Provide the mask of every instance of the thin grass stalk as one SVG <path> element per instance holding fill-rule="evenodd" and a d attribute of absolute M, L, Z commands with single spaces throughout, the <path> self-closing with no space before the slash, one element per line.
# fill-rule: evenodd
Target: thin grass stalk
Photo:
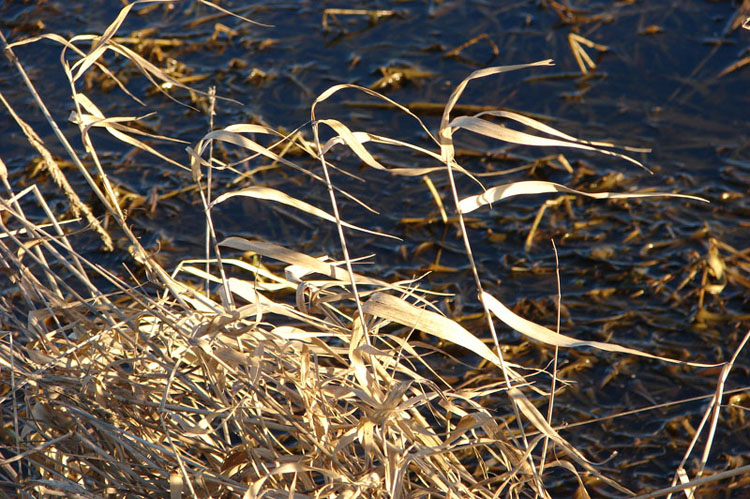
<path fill-rule="evenodd" d="M 13 410 L 13 424 L 16 456 L 21 456 L 21 447 L 20 442 L 21 428 L 19 424 L 18 413 L 16 390 L 17 388 L 15 375 L 16 371 L 15 358 L 15 347 L 12 331 L 8 331 L 9 356 L 10 360 L 11 378 L 11 387 Z M 19 479 L 22 474 L 22 464 L 21 459 L 18 459 L 17 472 Z"/>
<path fill-rule="evenodd" d="M 489 309 L 486 305 L 483 298 L 484 292 L 473 255 L 463 216 L 459 208 L 460 199 L 458 195 L 452 168 L 453 160 L 452 157 L 448 163 L 448 172 L 454 204 L 458 213 L 458 222 L 464 244 L 477 288 L 477 290 L 491 334 L 493 338 L 498 356 L 501 362 L 503 374 L 508 390 L 511 389 L 510 379 L 507 374 L 505 363 L 499 341 Z M 528 448 L 528 443 L 522 422 L 521 415 L 515 402 L 511 397 L 511 401 L 524 444 L 524 448 Z M 532 457 L 529 454 L 529 461 L 534 474 L 537 491 L 540 495 L 544 495 L 544 488 Z"/>
<path fill-rule="evenodd" d="M 323 153 L 319 135 L 318 122 L 315 120 L 314 109 L 311 117 L 313 134 L 318 156 L 324 173 L 325 182 L 327 187 L 331 204 L 331 208 L 336 221 L 337 229 L 345 263 L 349 275 L 360 324 L 365 342 L 369 347 L 371 344 L 367 323 L 365 319 L 360 297 L 354 274 L 352 263 L 348 250 L 346 239 L 343 230 L 342 221 L 340 216 L 335 194 L 328 170 L 327 162 Z"/>
<path fill-rule="evenodd" d="M 671 489 L 675 487 L 679 479 L 683 485 L 688 484 L 700 479 L 705 467 L 713 440 L 716 427 L 718 423 L 718 418 L 721 407 L 721 402 L 724 392 L 724 384 L 739 354 L 744 348 L 750 338 L 750 331 L 748 331 L 733 355 L 729 362 L 724 365 L 717 381 L 717 386 L 710 403 L 707 408 L 679 465 L 671 482 Z M 711 423 L 708 427 L 708 434 L 697 472 L 694 480 L 689 480 L 685 471 L 685 465 L 697 443 L 709 418 L 711 416 Z M 680 490 L 687 490 L 686 495 L 692 496 L 694 491 L 693 487 Z M 668 492 L 667 499 L 671 498 L 672 492 Z"/>
<path fill-rule="evenodd" d="M 183 461 L 177 448 L 174 443 L 170 433 L 163 419 L 163 413 L 160 413 L 159 417 L 163 432 L 166 436 L 174 454 L 182 476 L 183 483 L 187 483 L 188 488 L 192 497 L 197 498 L 196 493 L 189 475 L 186 469 Z"/>
<path fill-rule="evenodd" d="M 553 369 L 553 373 L 548 404 L 547 418 L 547 422 L 551 427 L 553 413 L 555 394 L 556 396 L 556 389 L 559 349 L 559 346 L 556 345 L 554 350 Z M 551 239 L 552 246 L 555 258 L 555 263 L 557 290 L 557 302 L 556 331 L 560 335 L 561 321 L 561 311 L 562 303 L 561 284 L 558 253 L 554 239 Z M 548 448 L 549 437 L 545 435 L 542 453 L 540 463 L 540 473 L 544 475 L 545 463 Z"/>
<path fill-rule="evenodd" d="M 36 90 L 34 86 L 17 57 L 8 43 L 3 33 L 0 30 L 0 40 L 3 42 L 5 54 L 15 66 L 25 83 L 42 113 L 58 139 L 65 149 L 71 159 L 84 176 L 91 187 L 105 206 L 110 207 L 104 194 L 98 188 L 85 167 L 81 162 L 70 143 L 64 135 Z M 121 220 L 123 216 L 117 217 L 117 212 L 111 212 L 116 219 Z M 108 245 L 106 238 L 102 241 L 111 248 L 111 240 Z"/>
<path fill-rule="evenodd" d="M 501 346 L 494 325 L 490 311 L 483 298 L 484 294 L 483 289 L 474 258 L 464 221 L 453 171 L 454 161 L 452 134 L 448 126 L 451 109 L 470 80 L 487 72 L 482 70 L 473 73 L 454 90 L 442 115 L 440 129 L 440 143 L 443 160 L 446 164 L 451 192 L 458 218 L 459 227 L 461 235 L 477 289 L 478 297 L 482 305 L 484 314 L 493 339 L 496 351 L 501 363 L 503 375 L 506 383 L 506 387 L 510 391 L 512 387 L 506 369 Z M 529 448 L 519 409 L 512 397 L 511 402 L 524 444 L 524 448 Z M 531 455 L 529 461 L 535 477 L 535 485 L 539 494 L 543 495 L 544 488 Z M 511 70 L 509 66 L 506 70 Z"/>
<path fill-rule="evenodd" d="M 43 142 L 30 125 L 23 120 L 15 111 L 5 97 L 0 92 L 0 100 L 19 126 L 26 137 L 30 145 L 35 148 L 43 160 L 48 171 L 54 182 L 59 186 L 70 203 L 71 209 L 76 217 L 83 213 L 87 221 L 94 229 L 102 240 L 106 249 L 113 249 L 113 244 L 111 238 L 87 205 L 81 201 L 50 152 L 43 144 Z M 7 182 L 7 171 L 3 180 L 9 193 L 13 191 Z M 12 57 L 9 53 L 8 57 Z"/>
<path fill-rule="evenodd" d="M 78 271 L 78 276 L 83 276 L 87 282 L 88 278 L 76 252 L 72 250 L 72 246 L 52 211 L 39 190 L 38 186 L 34 184 L 15 195 L 11 197 L 10 202 L 16 209 L 18 213 L 12 213 L 18 221 L 25 225 L 28 223 L 18 200 L 26 195 L 26 193 L 31 192 L 50 221 L 58 236 L 55 240 L 60 242 L 60 245 L 67 251 L 71 258 L 72 264 Z M 43 253 L 39 246 L 34 246 L 41 267 L 45 272 L 52 287 L 52 291 L 56 293 L 60 300 L 64 301 L 58 285 L 52 275 Z M 87 286 L 92 293 L 92 297 L 98 302 L 100 291 L 88 282 Z M 6 187 L 11 195 L 10 185 L 6 183 Z M 27 228 L 27 234 L 30 234 L 30 229 Z M 51 239 L 52 235 L 45 236 Z"/>
<path fill-rule="evenodd" d="M 740 467 L 717 473 L 713 475 L 693 480 L 679 485 L 675 485 L 668 488 L 644 494 L 637 495 L 632 499 L 652 499 L 664 496 L 670 497 L 674 493 L 696 488 L 700 486 L 736 476 L 750 473 L 750 465 L 746 465 Z"/>
<path fill-rule="evenodd" d="M 211 243 L 213 243 L 213 247 L 220 276 L 223 292 L 221 296 L 223 303 L 224 309 L 234 309 L 236 306 L 233 295 L 230 290 L 225 270 L 222 262 L 222 258 L 213 223 L 213 218 L 211 212 L 211 185 L 212 181 L 211 174 L 212 168 L 209 167 L 207 186 L 207 191 L 205 194 L 200 184 L 200 179 L 196 180 L 206 219 L 205 240 L 206 264 L 206 273 L 209 274 L 210 250 Z M 205 291 L 208 296 L 208 289 L 209 281 L 206 281 Z M 210 147 L 212 148 L 213 140 Z"/>

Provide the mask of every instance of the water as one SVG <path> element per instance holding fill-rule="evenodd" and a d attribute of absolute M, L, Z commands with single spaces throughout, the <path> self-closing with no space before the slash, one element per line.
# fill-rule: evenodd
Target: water
<path fill-rule="evenodd" d="M 604 156 L 560 150 L 537 150 L 494 142 L 461 131 L 457 136 L 460 164 L 477 173 L 513 169 L 550 154 L 565 153 L 574 173 L 551 161 L 513 174 L 482 179 L 487 186 L 514 180 L 550 180 L 589 191 L 657 188 L 710 199 L 711 205 L 682 200 L 602 201 L 575 198 L 547 208 L 528 252 L 523 247 L 538 208 L 551 196 L 515 199 L 472 214 L 469 225 L 479 267 L 489 291 L 529 318 L 554 328 L 557 283 L 551 237 L 558 248 L 563 304 L 562 332 L 576 337 L 616 342 L 656 354 L 711 363 L 727 360 L 748 328 L 750 267 L 748 224 L 750 74 L 747 66 L 721 74 L 750 55 L 750 31 L 729 29 L 738 6 L 733 2 L 682 1 L 678 2 L 575 2 L 580 14 L 572 21 L 543 2 L 364 2 L 361 8 L 395 11 L 373 23 L 362 15 L 338 15 L 326 31 L 321 25 L 325 8 L 340 8 L 340 2 L 223 2 L 222 6 L 274 27 L 251 26 L 201 5 L 186 2 L 131 16 L 119 34 L 150 28 L 147 38 L 169 41 L 166 46 L 141 45 L 139 50 L 157 64 L 202 78 L 192 84 L 242 103 L 219 102 L 216 125 L 255 121 L 291 130 L 310 119 L 310 103 L 325 89 L 340 82 L 370 86 L 391 76 L 378 90 L 401 104 L 415 104 L 430 129 L 436 130 L 440 112 L 422 104 L 443 104 L 457 83 L 477 68 L 553 58 L 555 67 L 516 72 L 471 83 L 460 103 L 509 108 L 536 114 L 570 135 L 653 149 L 649 155 L 637 155 L 654 174 Z M 377 217 L 349 202 L 342 206 L 350 222 L 402 236 L 404 243 L 353 235 L 355 254 L 375 253 L 373 271 L 394 280 L 438 269 L 426 279 L 428 286 L 460 295 L 442 306 L 481 335 L 486 328 L 471 315 L 478 312 L 470 274 L 455 226 L 445 227 L 422 178 L 391 177 L 362 167 L 352 155 L 336 151 L 331 158 L 362 182 L 334 172 L 334 181 L 382 212 Z M 718 373 L 616 355 L 582 351 L 561 353 L 561 367 L 576 384 L 557 398 L 554 422 L 570 424 L 655 404 L 712 393 Z M 679 462 L 707 404 L 707 399 L 591 424 L 562 434 L 596 461 L 618 453 L 607 465 L 622 483 L 634 489 L 663 486 Z M 160 115 L 144 121 L 159 133 L 195 142 L 209 129 L 206 115 L 147 91 L 151 85 L 123 60 L 110 57 L 110 65 L 147 104 L 145 110 L 95 77 L 89 94 L 107 115 L 143 115 L 155 109 Z M 194 191 L 149 205 L 132 205 L 131 221 L 150 249 L 159 251 L 166 264 L 201 255 L 203 224 Z M 261 236 L 314 254 L 337 251 L 336 235 L 328 227 L 297 221 L 266 204 L 238 200 L 227 203 L 215 216 L 220 235 Z M 101 33 L 116 14 L 117 2 L 50 3 L 10 1 L 0 5 L 0 28 L 12 41 L 44 32 Z M 97 146 L 114 181 L 137 194 L 166 193 L 190 185 L 190 175 L 145 154 L 135 154 L 100 132 Z M 348 90 L 320 107 L 320 116 L 340 118 L 352 127 L 428 146 L 421 128 L 403 115 L 377 107 L 363 94 Z M 59 47 L 48 41 L 16 49 L 54 115 L 64 124 L 72 106 L 59 66 Z M 746 409 L 725 409 L 708 466 L 717 472 L 748 453 Z M 29 179 L 30 163 L 34 155 L 5 113 L 2 156 L 18 186 L 36 181 L 55 199 L 53 183 L 43 175 Z M 0 90 L 50 144 L 53 137 L 8 63 L 1 61 Z M 325 188 L 279 170 L 257 174 L 253 179 L 327 208 Z M 502 339 L 514 361 L 544 367 L 552 353 L 501 327 Z M 597 68 L 583 77 L 568 42 L 570 32 L 607 47 L 608 51 L 586 48 Z M 711 247 L 728 268 L 726 285 L 717 296 L 706 292 L 706 284 L 723 283 L 708 272 Z M 423 158 L 373 147 L 388 166 L 435 166 Z M 743 352 L 727 383 L 728 390 L 749 386 L 748 356 Z M 104 255 L 92 236 L 81 243 L 93 259 L 110 264 L 126 259 L 122 251 Z M 187 163 L 183 145 L 159 145 L 162 152 Z M 563 493 L 576 485 L 563 475 L 553 489 Z M 445 56 L 473 38 L 485 36 L 455 56 Z M 475 183 L 460 181 L 463 194 L 479 192 Z M 431 179 L 446 196 L 447 180 L 432 174 Z M 197 105 L 185 91 L 173 91 L 175 98 Z M 507 413 L 506 399 L 497 399 L 498 414 Z M 747 394 L 731 400 L 747 408 Z M 72 178 L 81 192 L 88 192 L 81 179 Z"/>

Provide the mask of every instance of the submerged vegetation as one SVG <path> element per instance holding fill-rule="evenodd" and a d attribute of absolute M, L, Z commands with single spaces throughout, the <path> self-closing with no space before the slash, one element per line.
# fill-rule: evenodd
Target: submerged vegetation
<path fill-rule="evenodd" d="M 647 149 L 579 139 L 528 113 L 462 103 L 465 90 L 512 71 L 544 71 L 553 61 L 477 69 L 452 88 L 435 132 L 419 115 L 436 112 L 434 106 L 400 104 L 386 95 L 391 86 L 432 76 L 430 72 L 393 65 L 372 85 L 336 84 L 310 100 L 310 121 L 291 131 L 267 123 L 273 119 L 219 126 L 212 122 L 217 106 L 232 105 L 211 89 L 205 93 L 192 86 L 198 80 L 159 65 L 159 45 L 118 35 L 132 11 L 173 3 L 155 0 L 128 4 L 101 34 L 66 37 L 52 33 L 2 44 L 16 71 L 52 129 L 65 159 L 3 98 L 3 103 L 59 192 L 43 192 L 23 175 L 10 175 L 0 156 L 0 251 L 5 279 L 0 301 L 4 334 L 0 339 L 1 495 L 205 497 L 550 497 L 557 490 L 576 491 L 577 497 L 643 494 L 648 497 L 713 489 L 719 483 L 748 488 L 747 454 L 722 472 L 708 466 L 714 437 L 722 424 L 746 429 L 747 387 L 726 393 L 725 382 L 743 354 L 748 335 L 733 344 L 731 358 L 696 358 L 685 350 L 678 357 L 609 341 L 612 334 L 589 340 L 560 332 L 564 306 L 557 268 L 556 329 L 530 321 L 523 307 L 508 307 L 496 295 L 475 256 L 471 212 L 501 209 L 510 197 L 555 193 L 561 196 L 543 204 L 527 233 L 527 249 L 532 245 L 545 210 L 585 199 L 631 202 L 641 210 L 654 209 L 639 199 L 700 203 L 706 200 L 671 188 L 621 190 L 622 175 L 583 190 L 547 180 L 492 181 L 462 165 L 453 134 L 473 134 L 483 141 L 594 152 L 647 171 L 640 159 Z M 558 355 L 579 349 L 618 357 L 611 370 L 627 370 L 627 358 L 646 358 L 675 370 L 699 371 L 715 380 L 715 394 L 696 398 L 706 405 L 698 427 L 660 430 L 688 432 L 691 439 L 672 481 L 655 490 L 637 490 L 598 456 L 571 441 L 564 430 L 591 423 L 556 420 L 556 397 L 573 392 L 583 405 L 588 397 L 575 387 L 575 362 L 558 369 Z M 347 205 L 374 214 L 401 206 L 372 206 L 336 182 L 332 174 L 356 176 L 359 168 L 397 179 L 421 179 L 440 224 L 457 234 L 452 250 L 465 260 L 464 297 L 430 288 L 423 276 L 391 279 L 372 271 L 353 239 L 356 233 L 397 246 L 402 235 L 348 220 Z M 180 261 L 171 273 L 132 222 L 132 212 L 174 196 L 194 196 L 204 214 L 205 254 Z M 206 113 L 211 122 L 198 141 L 163 136 L 152 127 L 152 116 L 114 116 L 88 92 L 94 80 L 141 103 L 146 98 L 125 79 L 136 80 L 136 73 L 149 82 L 143 93 Z M 330 226 L 336 242 L 318 247 L 300 239 L 298 246 L 243 234 L 224 235 L 216 227 L 223 205 L 249 199 L 278 206 L 285 218 L 257 217 L 251 225 L 278 225 L 292 219 L 307 227 Z M 152 155 L 192 181 L 167 194 L 140 195 L 115 182 L 96 144 L 113 137 L 136 154 Z M 32 44 L 52 42 L 62 47 L 61 64 L 72 98 L 76 143 L 62 131 L 15 53 Z M 702 272 L 699 313 L 711 314 L 702 303 L 729 283 L 748 282 L 749 254 L 711 238 L 707 256 L 681 277 L 686 284 Z M 384 106 L 419 129 L 420 142 L 358 128 L 329 114 L 340 94 L 359 96 L 348 107 Z M 364 16 L 374 23 L 399 15 L 396 11 L 329 9 L 322 18 L 325 30 L 341 29 L 344 16 Z M 608 49 L 572 32 L 568 43 L 583 74 L 597 66 L 586 51 Z M 488 44 L 496 56 L 499 48 L 485 35 L 446 51 L 446 57 L 459 57 L 474 45 Z M 283 177 L 302 178 L 295 193 L 259 174 L 271 170 Z M 320 185 L 328 204 L 314 205 L 299 191 Z M 506 344 L 495 329 L 500 323 L 522 335 Z M 547 2 L 565 22 L 577 13 L 556 2 Z M 80 252 L 96 235 L 103 250 L 98 256 Z M 163 152 L 163 144 L 178 144 L 188 152 L 181 157 Z M 535 364 L 526 353 L 534 344 L 548 352 Z M 563 154 L 538 160 L 572 168 Z M 84 180 L 87 192 L 71 188 L 71 175 Z M 110 68 L 113 59 L 128 68 L 127 78 Z M 662 411 L 679 402 L 670 400 L 648 408 Z M 104 256 L 112 252 L 124 255 L 118 263 Z M 444 271 L 438 260 L 427 270 Z M 407 159 L 389 163 L 392 153 Z M 624 414 L 598 416 L 604 422 Z"/>

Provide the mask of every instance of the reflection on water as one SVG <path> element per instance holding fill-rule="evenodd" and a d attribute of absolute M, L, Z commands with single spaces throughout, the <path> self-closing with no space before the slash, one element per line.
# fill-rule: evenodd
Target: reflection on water
<path fill-rule="evenodd" d="M 558 247 L 563 301 L 561 331 L 574 336 L 615 342 L 662 355 L 702 362 L 722 362 L 730 356 L 750 323 L 750 252 L 748 243 L 750 166 L 749 132 L 750 72 L 740 63 L 748 57 L 750 32 L 736 29 L 736 3 L 693 1 L 679 3 L 578 2 L 574 12 L 555 2 L 365 2 L 364 8 L 383 12 L 369 15 L 328 12 L 337 2 L 225 2 L 221 5 L 272 27 L 251 25 L 192 2 L 143 8 L 119 31 L 124 43 L 198 89 L 216 85 L 218 94 L 240 102 L 219 101 L 215 123 L 258 122 L 291 130 L 309 120 L 312 100 L 330 85 L 349 82 L 379 90 L 418 114 L 435 130 L 443 105 L 456 83 L 476 68 L 553 58 L 557 66 L 495 77 L 471 84 L 456 111 L 470 114 L 498 106 L 527 112 L 572 135 L 653 149 L 649 155 L 637 155 L 654 175 L 607 157 L 567 151 L 539 150 L 493 142 L 463 132 L 457 135 L 458 161 L 489 186 L 518 179 L 553 180 L 584 191 L 654 189 L 688 193 L 711 200 L 710 206 L 683 200 L 619 200 L 600 202 L 568 196 L 511 200 L 473 214 L 468 221 L 482 275 L 491 293 L 516 306 L 517 312 L 544 324 L 555 325 L 557 280 L 551 237 Z M 330 159 L 349 174 L 334 173 L 336 182 L 381 212 L 378 217 L 352 203 L 344 206 L 348 221 L 399 235 L 403 244 L 352 235 L 358 255 L 377 252 L 374 262 L 380 274 L 393 279 L 434 271 L 426 280 L 435 289 L 457 293 L 459 298 L 444 301 L 443 308 L 481 331 L 469 270 L 455 226 L 446 226 L 422 177 L 391 177 L 361 167 L 352 155 L 335 151 Z M 712 393 L 718 373 L 587 351 L 562 353 L 561 368 L 573 384 L 557 397 L 554 422 L 567 425 L 656 404 Z M 133 194 L 130 218 L 150 246 L 170 262 L 201 253 L 203 231 L 196 193 L 190 190 L 190 173 L 129 149 L 102 134 L 98 146 L 122 192 Z M 591 424 L 563 434 L 596 459 L 608 459 L 622 482 L 635 489 L 662 486 L 677 466 L 705 408 L 706 398 Z M 160 114 L 142 121 L 156 133 L 194 142 L 207 131 L 206 100 L 179 90 L 169 92 L 192 107 L 179 106 L 152 89 L 136 69 L 113 56 L 110 69 L 149 106 L 142 109 L 95 71 L 86 83 L 105 114 L 141 116 L 154 109 Z M 335 233 L 266 204 L 238 200 L 226 203 L 215 219 L 220 233 L 257 235 L 315 253 L 337 251 Z M 53 3 L 12 1 L 0 4 L 0 28 L 12 40 L 48 32 L 67 33 L 102 32 L 116 14 L 110 2 Z M 340 119 L 355 129 L 399 138 L 430 147 L 417 123 L 352 90 L 320 107 L 321 116 Z M 59 48 L 47 42 L 16 51 L 61 123 L 72 107 L 58 66 Z M 256 159 L 239 165 L 252 174 L 246 180 L 282 189 L 319 206 L 327 206 L 324 187 L 280 169 L 253 169 L 268 164 Z M 745 417 L 730 411 L 714 442 L 709 468 L 722 471 L 750 449 Z M 3 120 L 3 159 L 19 183 L 39 182 L 52 191 L 52 184 L 41 173 L 32 179 L 33 156 L 8 118 Z M 503 330 L 503 338 L 515 362 L 545 367 L 553 353 Z M 20 110 L 34 108 L 7 62 L 1 62 L 0 91 Z M 433 166 L 427 158 L 372 146 L 371 151 L 390 167 Z M 743 356 L 727 382 L 727 389 L 749 386 L 747 355 Z M 184 144 L 159 144 L 160 150 L 185 164 Z M 436 174 L 430 179 L 447 201 L 447 180 Z M 479 192 L 475 182 L 463 179 L 459 186 L 465 194 Z M 42 134 L 47 129 L 40 116 L 27 117 Z M 747 407 L 747 396 L 739 394 L 733 404 Z M 560 493 L 573 485 L 561 478 Z M 528 235 L 536 218 L 540 220 L 532 238 Z M 86 242 L 95 256 L 98 242 Z M 217 151 L 234 160 L 233 151 Z"/>

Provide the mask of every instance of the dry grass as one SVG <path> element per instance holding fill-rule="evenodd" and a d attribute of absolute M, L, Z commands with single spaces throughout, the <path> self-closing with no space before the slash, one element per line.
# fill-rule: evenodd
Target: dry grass
<path fill-rule="evenodd" d="M 519 317 L 482 289 L 462 214 L 514 195 L 555 192 L 596 197 L 636 197 L 660 195 L 652 193 L 584 193 L 544 181 L 497 185 L 472 196 L 459 195 L 453 175 L 470 175 L 454 159 L 453 133 L 460 128 L 512 143 L 594 150 L 640 164 L 605 144 L 577 140 L 528 117 L 509 111 L 493 111 L 452 119 L 451 114 L 468 82 L 502 72 L 549 65 L 551 61 L 479 70 L 460 83 L 445 107 L 436 137 L 412 111 L 367 88 L 339 84 L 316 98 L 311 111 L 312 141 L 300 133 L 282 134 L 266 126 L 240 124 L 207 133 L 190 151 L 190 166 L 166 157 L 136 137 L 132 117 L 106 117 L 75 85 L 93 66 L 113 78 L 102 58 L 109 50 L 128 58 L 159 88 L 184 86 L 113 37 L 132 6 L 127 6 L 102 36 L 49 37 L 78 59 L 62 57 L 76 107 L 75 121 L 98 178 L 93 177 L 65 136 L 54 126 L 63 147 L 113 220 L 138 268 L 129 275 L 95 264 L 75 250 L 84 221 L 57 219 L 36 187 L 19 190 L 10 184 L 3 165 L 4 194 L 0 200 L 2 271 L 11 280 L 0 304 L 7 333 L 0 345 L 3 462 L 0 467 L 3 496 L 59 495 L 69 497 L 131 496 L 266 497 L 547 497 L 543 477 L 552 468 L 561 468 L 577 477 L 580 497 L 588 497 L 587 486 L 605 487 L 610 494 L 631 492 L 605 475 L 557 432 L 537 407 L 548 403 L 547 387 L 557 374 L 522 368 L 505 360 L 493 324 L 493 316 L 536 341 L 567 348 L 583 346 L 634 355 L 651 355 L 606 343 L 576 341 Z M 348 194 L 330 183 L 328 151 L 346 146 L 366 165 L 391 175 L 448 175 L 452 202 L 493 341 L 490 347 L 476 335 L 440 313 L 417 281 L 392 283 L 356 271 L 347 247 L 347 230 L 365 230 L 342 221 L 337 199 Z M 100 127 L 126 143 L 158 156 L 178 168 L 190 169 L 206 211 L 233 196 L 246 196 L 278 203 L 337 226 L 343 259 L 315 257 L 270 243 L 233 237 L 217 242 L 210 215 L 206 220 L 209 259 L 184 261 L 171 276 L 147 253 L 131 230 L 96 153 L 91 132 Z M 264 185 L 215 194 L 205 187 L 213 169 L 235 170 L 212 156 L 214 143 L 244 151 L 244 160 L 269 160 L 326 184 L 331 202 L 329 212 Z M 412 117 L 434 144 L 434 150 L 349 128 L 342 121 L 320 118 L 319 104 L 342 90 L 367 94 Z M 428 354 L 440 351 L 424 337 L 467 348 L 498 374 L 496 383 L 452 385 L 429 363 Z M 369 142 L 416 151 L 433 159 L 439 166 L 428 169 L 394 169 L 380 163 L 364 146 Z M 284 156 L 291 147 L 321 164 L 324 176 L 314 176 L 303 163 Z M 507 393 L 507 417 L 501 418 L 482 403 L 496 393 Z M 108 233 L 81 208 L 89 223 L 109 246 Z M 535 130 L 539 136 L 500 125 L 487 116 Z M 59 183 L 74 207 L 81 204 L 61 179 Z M 319 138 L 320 127 L 334 133 L 327 142 Z M 29 205 L 47 217 L 26 216 Z M 45 105 L 25 79 L 40 108 Z M 684 480 L 678 490 L 695 486 Z M 720 406 L 714 403 L 713 426 Z M 723 368 L 724 380 L 734 361 Z"/>

